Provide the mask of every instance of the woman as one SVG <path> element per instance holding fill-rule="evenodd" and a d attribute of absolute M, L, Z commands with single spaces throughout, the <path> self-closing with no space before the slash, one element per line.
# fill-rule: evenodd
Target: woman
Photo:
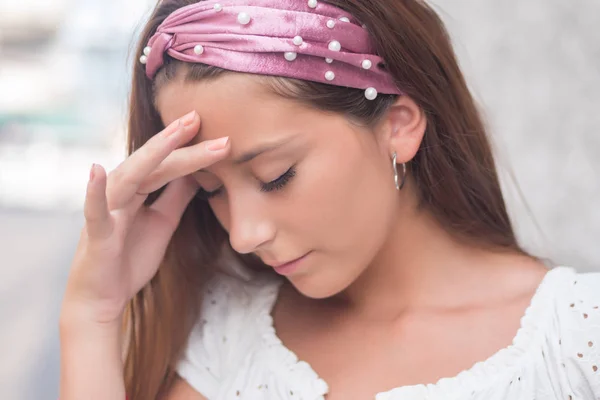
<path fill-rule="evenodd" d="M 61 314 L 61 399 L 267 399 L 600 399 L 600 274 L 579 274 L 566 266 L 550 269 L 519 246 L 505 207 L 485 128 L 456 61 L 446 30 L 435 12 L 418 0 L 242 0 L 204 1 L 168 0 L 158 4 L 142 35 L 134 71 L 129 130 L 130 157 L 108 176 L 99 165 L 92 168 L 85 206 L 86 222 L 72 267 Z"/>

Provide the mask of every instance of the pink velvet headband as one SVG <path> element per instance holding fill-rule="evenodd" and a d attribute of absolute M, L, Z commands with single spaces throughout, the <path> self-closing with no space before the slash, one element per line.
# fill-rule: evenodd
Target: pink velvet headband
<path fill-rule="evenodd" d="M 335 6 L 315 0 L 206 0 L 178 9 L 166 18 L 151 38 L 140 59 L 146 68 L 146 74 L 151 80 L 164 62 L 164 53 L 178 60 L 194 63 L 203 63 L 233 71 L 293 78 L 365 90 L 365 96 L 370 100 L 376 99 L 378 93 L 401 94 L 390 74 L 381 67 L 383 60 L 375 52 L 366 29 L 348 13 Z"/>

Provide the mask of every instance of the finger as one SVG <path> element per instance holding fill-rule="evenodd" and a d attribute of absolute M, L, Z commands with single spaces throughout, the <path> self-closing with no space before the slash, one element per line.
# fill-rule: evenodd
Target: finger
<path fill-rule="evenodd" d="M 88 236 L 92 239 L 103 239 L 108 237 L 112 232 L 112 219 L 107 205 L 106 190 L 107 176 L 105 170 L 101 166 L 94 164 L 90 172 L 90 179 L 88 183 L 84 207 L 84 214 L 86 222 L 86 228 Z"/>
<path fill-rule="evenodd" d="M 199 170 L 207 167 L 227 157 L 231 148 L 228 136 L 218 139 L 202 142 L 195 145 L 175 150 L 166 158 L 154 172 L 152 172 L 138 188 L 138 193 L 143 194 L 147 194 L 159 189 L 174 179 L 191 174 Z"/>
<path fill-rule="evenodd" d="M 191 177 L 187 176 L 175 180 L 169 183 L 158 199 L 149 207 L 149 211 L 159 214 L 168 224 L 170 228 L 168 233 L 170 237 L 177 227 L 186 208 L 198 190 L 198 185 Z"/>
<path fill-rule="evenodd" d="M 127 204 L 137 192 L 140 185 L 149 174 L 153 172 L 172 151 L 191 140 L 198 132 L 200 121 L 198 114 L 193 112 L 176 121 L 154 136 L 119 165 L 109 176 L 107 186 L 107 196 L 109 209 L 121 208 Z"/>

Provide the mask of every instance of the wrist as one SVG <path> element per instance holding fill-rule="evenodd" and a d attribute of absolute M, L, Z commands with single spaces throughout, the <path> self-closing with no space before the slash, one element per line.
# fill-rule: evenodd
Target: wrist
<path fill-rule="evenodd" d="M 126 301 L 92 301 L 71 295 L 67 293 L 63 300 L 60 316 L 60 326 L 82 325 L 92 327 L 97 327 L 103 329 L 107 327 L 121 326 L 123 314 L 126 306 Z"/>
<path fill-rule="evenodd" d="M 124 368 L 122 354 L 122 342 L 117 329 L 105 326 L 100 327 L 77 324 L 71 325 L 66 329 L 62 326 L 61 331 L 60 359 L 61 371 L 60 388 L 61 400 L 79 399 L 83 398 L 90 399 L 123 399 L 125 395 Z"/>
<path fill-rule="evenodd" d="M 70 336 L 87 335 L 110 338 L 111 337 L 120 337 L 122 321 L 119 319 L 103 322 L 97 321 L 92 318 L 73 313 L 66 313 L 62 312 L 59 321 L 59 329 L 61 336 L 66 335 Z"/>

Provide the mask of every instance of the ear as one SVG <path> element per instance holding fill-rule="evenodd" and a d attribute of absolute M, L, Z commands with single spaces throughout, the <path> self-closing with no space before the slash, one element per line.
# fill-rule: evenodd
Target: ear
<path fill-rule="evenodd" d="M 397 153 L 397 163 L 407 163 L 415 156 L 422 142 L 427 126 L 427 120 L 424 111 L 417 105 L 413 99 L 405 95 L 401 95 L 389 109 L 377 129 L 381 144 L 383 145 L 390 156 L 395 152 Z"/>

